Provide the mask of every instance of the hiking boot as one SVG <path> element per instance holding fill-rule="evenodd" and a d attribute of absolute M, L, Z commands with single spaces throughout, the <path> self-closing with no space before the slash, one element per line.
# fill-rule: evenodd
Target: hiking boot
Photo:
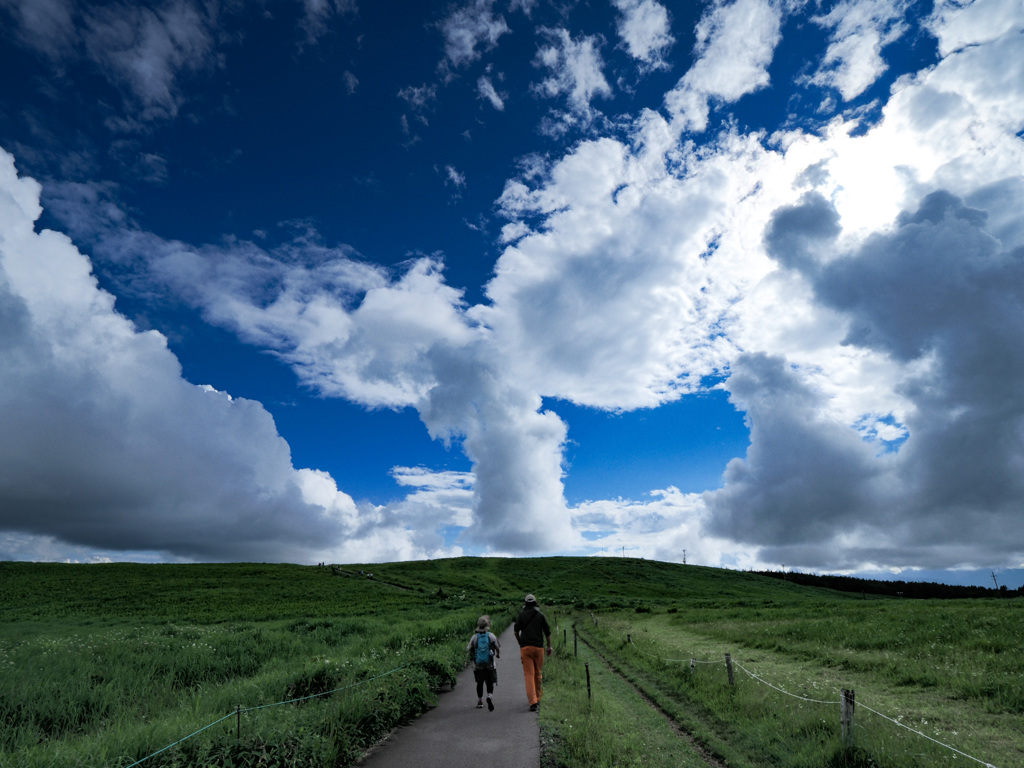
<path fill-rule="evenodd" d="M 487 697 L 486 701 L 487 703 L 487 707 L 489 711 L 493 711 L 494 710 L 494 706 L 491 697 Z"/>
<path fill-rule="evenodd" d="M 537 712 L 539 708 L 539 704 L 535 703 L 531 704 L 529 708 L 531 712 Z"/>

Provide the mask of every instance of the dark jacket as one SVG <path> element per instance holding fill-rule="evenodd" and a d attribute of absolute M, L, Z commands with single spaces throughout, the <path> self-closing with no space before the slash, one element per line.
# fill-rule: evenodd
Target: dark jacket
<path fill-rule="evenodd" d="M 536 605 L 528 605 L 523 608 L 514 625 L 514 632 L 521 646 L 545 647 L 545 638 L 550 643 L 551 630 L 545 616 Z"/>

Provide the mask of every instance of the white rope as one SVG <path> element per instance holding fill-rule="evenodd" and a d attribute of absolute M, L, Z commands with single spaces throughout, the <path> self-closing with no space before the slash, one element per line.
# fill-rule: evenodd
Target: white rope
<path fill-rule="evenodd" d="M 831 705 L 839 704 L 838 700 L 826 701 L 815 700 L 794 694 L 769 683 L 751 672 L 734 660 L 733 664 L 757 681 L 771 688 L 784 694 L 800 700 L 812 703 Z"/>
<path fill-rule="evenodd" d="M 949 745 L 943 743 L 931 737 L 877 711 L 858 701 L 856 704 L 871 712 L 924 738 L 936 744 L 977 762 L 989 768 L 997 768 L 991 764 L 967 754 Z M 769 683 L 751 672 L 735 661 L 733 663 L 751 677 L 773 689 L 792 697 L 808 702 L 835 705 L 837 701 L 817 701 L 790 693 Z"/>
<path fill-rule="evenodd" d="M 995 766 L 983 760 L 978 759 L 953 747 L 943 743 L 894 719 L 874 710 L 858 700 L 855 704 L 889 721 L 931 741 L 936 744 L 959 754 L 983 765 L 987 768 L 996 768 Z"/>
<path fill-rule="evenodd" d="M 985 766 L 985 768 L 997 768 L 994 765 L 970 755 L 912 728 L 869 707 L 858 700 L 857 705 L 938 745 Z M 733 659 L 733 664 L 755 680 L 781 693 L 805 702 L 828 705 L 834 705 L 840 703 L 837 701 L 824 701 L 811 699 L 791 693 L 768 682 L 751 672 Z M 693 659 L 664 659 L 637 648 L 630 637 L 629 642 L 635 650 L 648 656 L 668 662 L 684 663 L 688 661 L 691 663 L 716 664 L 722 661 L 704 661 Z"/>
<path fill-rule="evenodd" d="M 356 687 L 375 680 L 385 677 L 412 665 L 407 664 L 371 678 L 325 692 L 299 698 L 282 701 L 271 704 L 238 709 L 183 738 L 131 764 L 126 768 L 133 768 L 163 752 L 189 739 L 231 717 L 258 710 L 330 695 L 334 693 Z"/>
<path fill-rule="evenodd" d="M 703 662 L 698 658 L 665 658 L 653 654 L 641 649 L 633 642 L 633 638 L 630 638 L 630 643 L 637 652 L 657 659 L 661 662 L 674 662 L 678 664 L 684 664 L 689 661 L 692 664 L 723 664 L 722 659 L 716 660 L 716 662 Z"/>

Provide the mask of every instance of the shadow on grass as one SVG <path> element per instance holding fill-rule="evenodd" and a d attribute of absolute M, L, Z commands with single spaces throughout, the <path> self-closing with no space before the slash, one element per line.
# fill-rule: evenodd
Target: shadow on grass
<path fill-rule="evenodd" d="M 881 768 L 875 757 L 865 750 L 855 747 L 845 749 L 841 748 L 835 752 L 829 761 L 824 764 L 823 768 Z"/>

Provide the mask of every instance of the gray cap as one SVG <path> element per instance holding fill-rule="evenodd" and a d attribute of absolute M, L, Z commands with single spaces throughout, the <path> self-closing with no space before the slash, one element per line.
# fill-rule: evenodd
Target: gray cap
<path fill-rule="evenodd" d="M 524 602 L 528 604 L 532 603 L 535 604 L 538 602 L 533 594 L 527 594 L 525 597 Z"/>

